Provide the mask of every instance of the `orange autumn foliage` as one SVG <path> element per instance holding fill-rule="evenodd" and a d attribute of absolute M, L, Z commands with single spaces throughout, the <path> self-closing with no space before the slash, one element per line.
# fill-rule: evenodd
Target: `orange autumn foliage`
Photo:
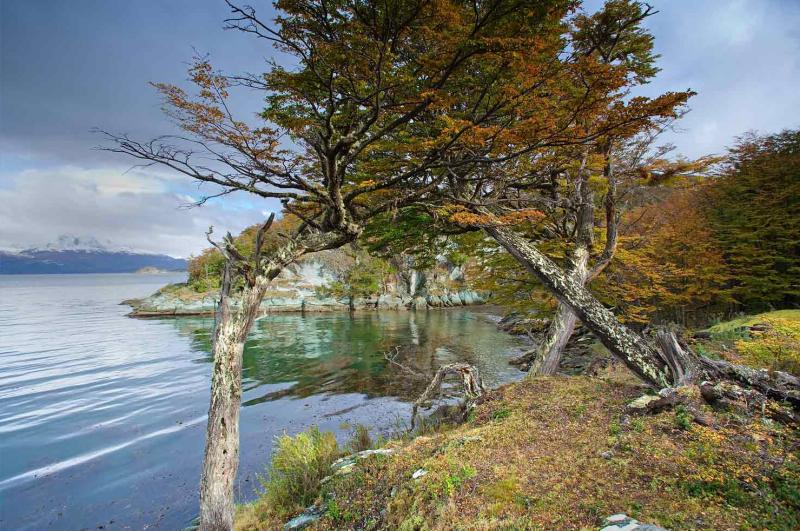
<path fill-rule="evenodd" d="M 457 224 L 465 226 L 475 226 L 479 227 L 496 226 L 504 226 L 515 225 L 528 222 L 535 223 L 543 220 L 546 216 L 542 211 L 535 209 L 525 209 L 512 211 L 502 215 L 484 214 L 474 213 L 459 205 L 448 205 L 441 210 L 448 220 Z"/>
<path fill-rule="evenodd" d="M 729 279 L 725 269 L 722 251 L 711 230 L 701 203 L 704 196 L 702 186 L 670 191 L 663 201 L 633 210 L 626 214 L 622 224 L 631 226 L 620 239 L 616 256 L 604 275 L 593 283 L 592 288 L 605 303 L 615 307 L 627 321 L 644 323 L 654 319 L 690 323 L 701 320 L 716 308 L 721 308 L 727 300 L 726 285 Z"/>

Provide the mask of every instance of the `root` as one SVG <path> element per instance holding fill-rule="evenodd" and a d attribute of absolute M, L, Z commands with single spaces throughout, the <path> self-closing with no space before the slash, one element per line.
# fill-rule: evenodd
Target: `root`
<path fill-rule="evenodd" d="M 442 383 L 445 377 L 452 374 L 460 376 L 463 387 L 464 399 L 465 397 L 464 406 L 467 411 L 474 405 L 476 401 L 484 395 L 486 391 L 476 367 L 465 363 L 456 363 L 442 366 L 437 371 L 429 385 L 415 402 L 412 410 L 411 427 L 414 428 L 416 423 L 419 408 L 432 399 L 438 394 Z"/>

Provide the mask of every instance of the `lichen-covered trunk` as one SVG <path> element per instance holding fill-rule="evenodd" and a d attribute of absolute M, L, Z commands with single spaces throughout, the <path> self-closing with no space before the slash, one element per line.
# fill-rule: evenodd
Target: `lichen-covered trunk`
<path fill-rule="evenodd" d="M 214 362 L 203 469 L 200 488 L 200 531 L 231 531 L 234 524 L 234 485 L 239 465 L 239 414 L 241 402 L 242 358 L 244 344 L 259 311 L 260 305 L 271 282 L 284 268 L 305 254 L 339 247 L 354 240 L 361 230 L 357 227 L 350 227 L 347 231 L 318 232 L 305 235 L 300 239 L 291 240 L 262 258 L 258 242 L 255 260 L 248 271 L 256 273 L 246 276 L 239 304 L 234 308 L 230 301 L 231 273 L 235 261 L 240 267 L 243 258 L 234 256 L 230 248 L 227 252 L 216 316 L 212 353 Z M 271 217 L 263 229 L 269 228 Z"/>
<path fill-rule="evenodd" d="M 573 332 L 578 319 L 568 305 L 559 302 L 557 310 L 551 321 L 543 341 L 538 345 L 528 373 L 529 377 L 540 375 L 554 375 L 557 371 L 565 348 Z"/>
<path fill-rule="evenodd" d="M 239 457 L 239 413 L 241 398 L 240 385 L 236 376 L 240 369 L 243 343 L 223 338 L 214 350 L 215 358 L 211 401 L 208 416 L 207 434 L 200 497 L 200 530 L 205 531 L 228 531 L 233 529 L 235 507 L 233 496 L 233 488 L 238 469 Z"/>
<path fill-rule="evenodd" d="M 594 239 L 594 195 L 589 180 L 590 175 L 586 168 L 588 152 L 583 155 L 578 177 L 577 197 L 579 204 L 576 220 L 575 245 L 569 256 L 566 273 L 568 281 L 584 287 L 590 274 L 588 270 L 589 258 Z M 566 346 L 573 332 L 578 319 L 568 304 L 559 301 L 557 311 L 550 323 L 546 336 L 535 352 L 528 375 L 552 375 L 557 372 Z M 611 174 L 609 168 L 607 174 Z"/>
<path fill-rule="evenodd" d="M 483 230 L 500 244 L 517 260 L 541 281 L 546 288 L 562 303 L 569 307 L 586 327 L 590 329 L 607 348 L 647 383 L 657 388 L 668 387 L 671 383 L 671 373 L 657 350 L 641 336 L 620 323 L 611 311 L 604 307 L 588 290 L 582 282 L 563 272 L 560 267 L 542 253 L 532 244 L 511 229 L 501 226 L 489 226 Z"/>
<path fill-rule="evenodd" d="M 231 307 L 229 296 L 230 284 L 229 267 L 225 269 L 220 301 L 217 311 L 212 349 L 213 365 L 211 392 L 200 494 L 200 531 L 228 531 L 233 529 L 235 508 L 233 496 L 239 461 L 239 419 L 241 400 L 241 382 L 242 358 L 244 343 L 257 313 L 270 279 L 263 277 L 257 279 L 255 285 L 245 287 L 241 299 L 241 304 L 235 309 Z"/>

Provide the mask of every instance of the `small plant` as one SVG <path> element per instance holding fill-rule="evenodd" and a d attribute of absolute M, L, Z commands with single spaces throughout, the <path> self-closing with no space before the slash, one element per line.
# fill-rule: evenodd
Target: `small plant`
<path fill-rule="evenodd" d="M 445 495 L 449 497 L 457 491 L 467 479 L 473 478 L 476 474 L 476 470 L 470 466 L 462 466 L 458 471 L 445 477 L 443 484 L 443 490 Z"/>
<path fill-rule="evenodd" d="M 322 433 L 316 426 L 294 436 L 284 435 L 277 438 L 276 445 L 268 472 L 268 479 L 261 481 L 267 504 L 276 514 L 286 514 L 311 503 L 318 494 L 321 480 L 330 473 L 330 466 L 340 454 L 336 440 L 333 434 L 329 432 Z"/>
<path fill-rule="evenodd" d="M 339 520 L 342 516 L 342 511 L 338 504 L 338 502 L 334 499 L 329 499 L 326 505 L 326 512 L 327 516 L 334 520 Z"/>
<path fill-rule="evenodd" d="M 675 410 L 675 423 L 680 429 L 685 430 L 689 429 L 694 418 L 692 414 L 682 405 L 678 405 Z"/>
<path fill-rule="evenodd" d="M 493 411 L 491 414 L 491 418 L 494 420 L 502 420 L 508 418 L 511 414 L 511 410 L 505 407 L 502 407 Z"/>
<path fill-rule="evenodd" d="M 374 446 L 374 442 L 371 437 L 368 428 L 361 424 L 357 424 L 351 433 L 349 441 L 347 446 L 351 452 L 356 453 L 370 449 Z"/>

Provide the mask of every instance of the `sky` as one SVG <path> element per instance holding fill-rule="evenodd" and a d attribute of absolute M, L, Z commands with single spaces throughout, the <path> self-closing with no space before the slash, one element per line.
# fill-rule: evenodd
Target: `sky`
<path fill-rule="evenodd" d="M 207 226 L 213 225 L 216 232 L 237 232 L 278 209 L 276 203 L 239 194 L 213 200 L 198 208 L 186 207 L 212 190 L 160 169 L 135 167 L 123 156 L 96 149 L 104 140 L 90 130 L 96 127 L 146 140 L 175 130 L 160 109 L 160 99 L 148 81 L 183 83 L 187 64 L 195 53 L 209 54 L 212 62 L 228 72 L 259 72 L 275 53 L 265 42 L 222 27 L 229 10 L 222 0 L 0 0 L 0 249 L 42 246 L 65 234 L 108 242 L 116 247 L 185 257 L 204 249 Z M 691 112 L 663 139 L 676 145 L 676 153 L 691 157 L 724 152 L 738 135 L 750 130 L 767 133 L 800 126 L 800 0 L 651 0 L 658 13 L 645 23 L 654 34 L 661 72 L 641 93 L 648 96 L 666 91 L 692 89 L 699 93 L 690 103 Z M 235 111 L 252 118 L 262 105 L 257 94 L 245 93 L 235 98 Z M 263 19 L 272 19 L 272 3 L 250 0 Z M 588 0 L 585 7 L 590 11 L 602 4 L 597 0 Z"/>

